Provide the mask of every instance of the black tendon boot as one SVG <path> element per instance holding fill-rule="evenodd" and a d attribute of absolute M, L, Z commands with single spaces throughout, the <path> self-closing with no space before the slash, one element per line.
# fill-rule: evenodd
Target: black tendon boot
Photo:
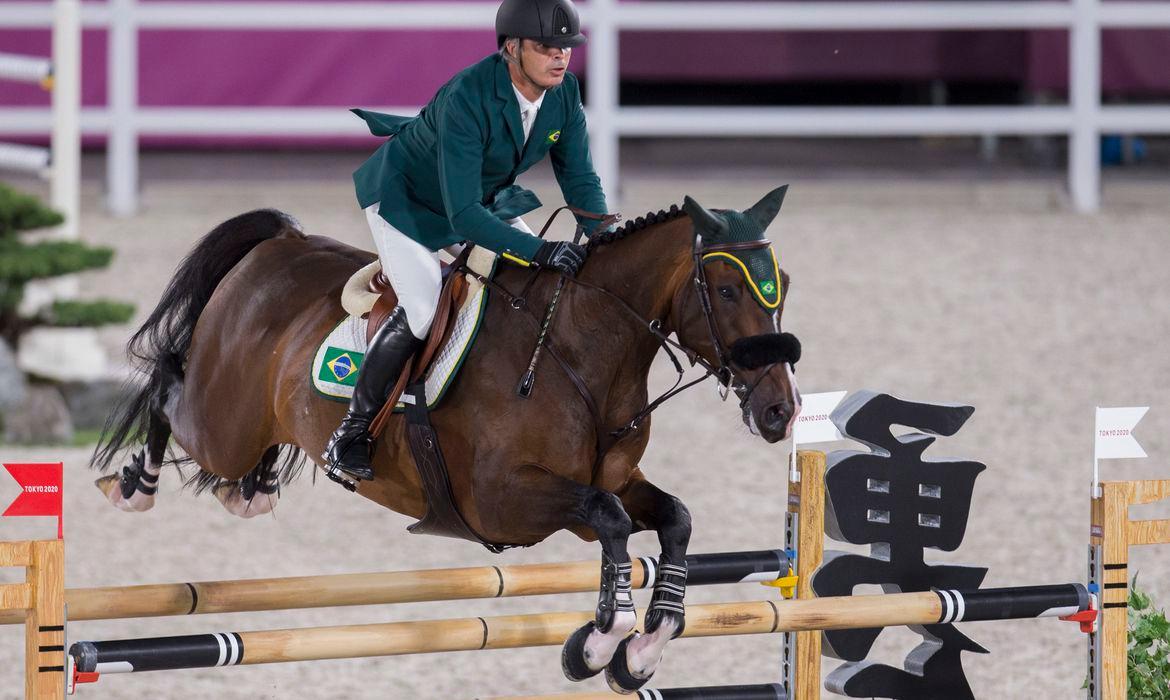
<path fill-rule="evenodd" d="M 358 374 L 353 394 L 346 415 L 338 428 L 334 431 L 323 456 L 330 472 L 340 471 L 357 480 L 372 480 L 374 475 L 371 463 L 373 441 L 368 431 L 371 423 L 387 399 L 409 359 L 423 342 L 417 339 L 410 330 L 404 308 L 398 305 L 371 339 Z"/>

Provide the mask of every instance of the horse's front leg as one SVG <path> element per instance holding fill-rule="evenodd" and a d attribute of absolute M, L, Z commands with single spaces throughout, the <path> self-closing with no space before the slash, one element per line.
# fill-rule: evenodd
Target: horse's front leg
<path fill-rule="evenodd" d="M 653 595 L 645 617 L 644 632 L 624 641 L 607 668 L 606 676 L 611 688 L 618 692 L 629 693 L 643 686 L 655 672 L 667 642 L 682 634 L 685 626 L 684 601 L 687 571 L 685 558 L 691 532 L 690 512 L 679 499 L 660 490 L 637 473 L 619 495 L 627 512 L 639 528 L 656 530 L 662 550 L 655 576 Z"/>
<path fill-rule="evenodd" d="M 637 620 L 631 590 L 631 564 L 626 544 L 632 528 L 632 523 L 619 498 L 614 494 L 591 487 L 581 487 L 589 492 L 582 500 L 579 514 L 580 522 L 595 531 L 602 548 L 601 577 L 599 598 L 595 619 L 574 632 L 565 643 L 562 652 L 562 667 L 567 679 L 578 681 L 594 676 L 608 666 L 619 646 L 625 642 L 635 627 Z"/>
<path fill-rule="evenodd" d="M 601 546 L 601 583 L 597 606 L 597 614 L 593 621 L 582 626 L 567 639 L 560 655 L 560 666 L 569 680 L 584 680 L 600 673 L 610 662 L 614 653 L 633 631 L 638 619 L 634 610 L 634 599 L 631 591 L 629 553 L 626 546 L 633 525 L 617 496 L 605 490 L 578 485 L 578 506 L 572 510 L 574 521 L 593 530 Z"/>
<path fill-rule="evenodd" d="M 585 538 L 595 535 L 602 547 L 601 586 L 595 619 L 574 632 L 565 643 L 562 652 L 562 667 L 569 680 L 579 681 L 594 676 L 607 666 L 617 648 L 633 630 L 637 621 L 631 593 L 631 564 L 626 544 L 633 525 L 616 494 L 562 477 L 541 466 L 528 464 L 515 468 L 501 480 L 501 488 L 480 500 L 479 509 L 486 536 L 498 541 L 529 542 L 539 541 L 559 530 L 568 529 Z"/>

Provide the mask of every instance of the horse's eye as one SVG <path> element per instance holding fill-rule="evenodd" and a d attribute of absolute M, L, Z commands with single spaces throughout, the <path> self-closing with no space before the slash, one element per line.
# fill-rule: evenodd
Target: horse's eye
<path fill-rule="evenodd" d="M 735 294 L 733 288 L 729 286 L 721 286 L 717 289 L 719 294 L 723 299 L 730 300 L 734 299 Z"/>

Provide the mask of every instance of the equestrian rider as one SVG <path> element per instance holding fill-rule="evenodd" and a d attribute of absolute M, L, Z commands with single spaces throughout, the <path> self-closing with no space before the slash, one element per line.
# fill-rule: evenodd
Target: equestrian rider
<path fill-rule="evenodd" d="M 503 0 L 496 17 L 497 52 L 460 72 L 438 91 L 417 117 L 408 118 L 357 110 L 375 135 L 391 137 L 354 174 L 357 196 L 371 229 L 383 272 L 398 296 L 399 304 L 372 338 L 360 368 L 347 413 L 329 441 L 324 456 L 331 470 L 338 470 L 355 479 L 372 480 L 370 423 L 384 403 L 408 360 L 426 337 L 436 310 L 441 281 L 437 250 L 466 241 L 488 248 L 513 263 L 549 268 L 575 276 L 584 260 L 584 247 L 566 241 L 541 241 L 518 216 L 541 206 L 533 194 L 514 184 L 516 178 L 548 154 L 565 202 L 587 212 L 606 212 L 605 196 L 591 162 L 586 125 L 577 78 L 567 70 L 573 48 L 585 42 L 577 11 L 571 0 Z M 596 222 L 578 219 L 587 229 Z"/>

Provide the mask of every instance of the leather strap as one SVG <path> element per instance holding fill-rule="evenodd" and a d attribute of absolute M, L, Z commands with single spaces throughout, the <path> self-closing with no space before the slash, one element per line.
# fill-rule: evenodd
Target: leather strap
<path fill-rule="evenodd" d="M 426 534 L 457 538 L 479 543 L 497 554 L 510 546 L 487 542 L 467 524 L 456 506 L 447 468 L 436 433 L 430 423 L 426 406 L 425 388 L 422 383 L 414 383 L 410 389 L 415 401 L 407 407 L 406 414 L 408 443 L 420 477 L 427 505 L 427 511 L 423 518 L 406 529 L 413 534 Z"/>
<path fill-rule="evenodd" d="M 371 439 L 375 440 L 380 437 L 395 407 L 403 393 L 413 370 L 414 358 L 410 358 L 406 364 L 398 380 L 388 396 L 387 400 L 371 423 L 368 432 Z"/>
<path fill-rule="evenodd" d="M 620 220 L 622 215 L 619 213 L 599 213 L 589 212 L 570 205 L 564 205 L 553 211 L 540 231 L 538 237 L 543 239 L 547 231 L 558 214 L 564 210 L 568 210 L 575 215 L 584 218 L 599 221 L 596 228 L 605 228 Z M 575 236 L 575 240 L 579 238 L 579 236 Z M 577 229 L 582 229 L 579 225 Z"/>
<path fill-rule="evenodd" d="M 758 239 L 758 240 L 734 242 L 705 246 L 701 248 L 703 255 L 714 252 L 723 252 L 741 250 L 752 250 L 759 249 L 771 246 L 771 241 L 768 239 Z"/>
<path fill-rule="evenodd" d="M 384 430 L 385 426 L 409 381 L 416 381 L 422 377 L 435 355 L 447 341 L 452 333 L 454 324 L 450 322 L 466 297 L 467 283 L 460 271 L 466 268 L 465 263 L 471 252 L 471 245 L 465 248 L 451 265 L 451 270 L 441 291 L 434 318 L 424 349 L 408 362 L 386 401 L 372 422 L 369 431 L 371 437 L 377 439 Z M 373 333 L 367 330 L 367 343 Z M 379 304 L 385 298 L 379 299 Z"/>

